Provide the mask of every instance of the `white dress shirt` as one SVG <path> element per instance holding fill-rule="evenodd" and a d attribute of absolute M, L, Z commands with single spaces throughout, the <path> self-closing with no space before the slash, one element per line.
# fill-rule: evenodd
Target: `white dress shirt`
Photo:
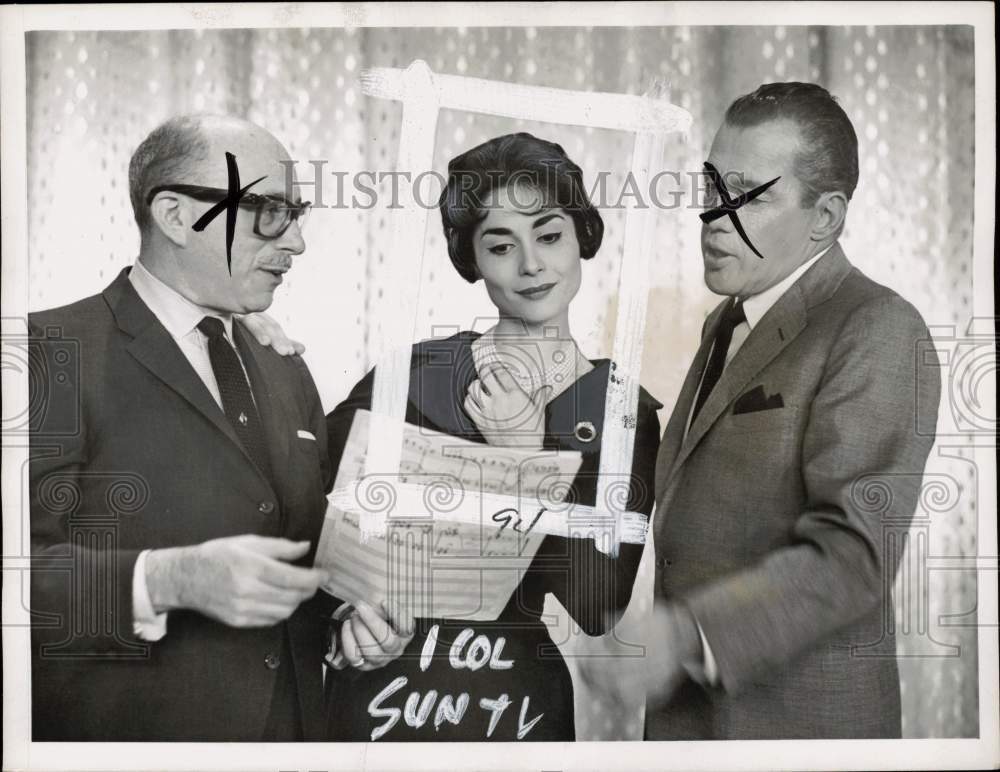
<path fill-rule="evenodd" d="M 129 279 L 140 298 L 166 329 L 222 410 L 221 395 L 210 360 L 207 337 L 196 327 L 205 316 L 214 316 L 223 322 L 227 339 L 232 346 L 232 317 L 193 303 L 153 275 L 137 259 L 129 274 Z M 149 596 L 146 580 L 145 563 L 149 550 L 143 550 L 136 561 L 133 576 L 133 626 L 135 634 L 143 640 L 159 641 L 166 633 L 167 612 L 156 614 Z"/>
<path fill-rule="evenodd" d="M 808 260 L 781 281 L 759 293 L 742 299 L 746 320 L 735 327 L 725 360 L 727 366 L 747 339 L 754 328 L 764 316 L 775 304 L 833 245 L 832 244 Z M 698 629 L 702 644 L 704 673 L 690 673 L 695 680 L 714 685 L 718 684 L 718 667 L 710 646 L 699 623 Z M 685 436 L 690 427 L 694 409 L 695 399 L 689 412 Z M 696 394 L 701 390 L 701 381 Z M 710 349 L 708 357 L 712 358 Z"/>

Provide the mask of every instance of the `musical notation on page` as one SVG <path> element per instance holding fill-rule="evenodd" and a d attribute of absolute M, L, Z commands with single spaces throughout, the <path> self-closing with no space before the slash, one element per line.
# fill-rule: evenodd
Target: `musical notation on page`
<path fill-rule="evenodd" d="M 570 506 L 565 499 L 582 460 L 579 453 L 492 447 L 409 425 L 404 426 L 401 466 L 397 473 L 363 475 L 371 414 L 367 411 L 356 412 L 330 501 L 315 563 L 330 570 L 333 580 L 323 589 L 346 601 L 389 602 L 417 617 L 451 618 L 475 621 L 496 619 L 508 602 L 546 533 L 540 524 L 563 519 Z M 360 512 L 375 511 L 387 516 L 385 533 L 362 538 Z"/>

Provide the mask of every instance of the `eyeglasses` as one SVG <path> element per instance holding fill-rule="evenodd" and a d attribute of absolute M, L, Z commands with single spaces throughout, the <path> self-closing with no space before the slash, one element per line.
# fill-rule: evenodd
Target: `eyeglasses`
<path fill-rule="evenodd" d="M 278 239 L 295 221 L 302 228 L 312 207 L 312 202 L 293 203 L 280 196 L 261 195 L 246 192 L 239 201 L 239 206 L 255 209 L 254 233 L 262 238 L 269 239 Z M 147 193 L 146 204 L 150 205 L 157 194 L 164 191 L 170 191 L 182 194 L 200 201 L 216 203 L 223 200 L 229 195 L 229 191 L 224 189 L 184 184 L 168 184 L 154 187 Z"/>

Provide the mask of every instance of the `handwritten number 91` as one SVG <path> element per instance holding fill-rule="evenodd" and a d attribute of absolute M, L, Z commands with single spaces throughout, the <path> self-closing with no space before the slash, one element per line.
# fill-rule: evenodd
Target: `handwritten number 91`
<path fill-rule="evenodd" d="M 526 529 L 522 530 L 521 526 L 523 522 L 518 511 L 514 508 L 509 508 L 503 509 L 495 513 L 492 517 L 493 521 L 502 525 L 497 533 L 502 533 L 505 528 L 509 526 L 514 531 L 523 535 L 526 535 L 530 533 L 546 509 L 542 507 Z"/>

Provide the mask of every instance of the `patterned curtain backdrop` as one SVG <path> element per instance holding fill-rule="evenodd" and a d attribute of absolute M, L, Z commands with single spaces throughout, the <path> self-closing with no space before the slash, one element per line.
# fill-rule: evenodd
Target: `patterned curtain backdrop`
<path fill-rule="evenodd" d="M 690 172 L 699 171 L 728 102 L 765 81 L 819 81 L 840 98 L 860 135 L 861 177 L 842 242 L 854 264 L 914 302 L 930 325 L 952 326 L 952 337 L 961 336 L 972 313 L 973 71 L 971 27 L 794 27 L 528 28 L 474 29 L 321 29 L 28 33 L 29 308 L 52 307 L 100 290 L 137 255 L 138 240 L 129 205 L 126 169 L 131 152 L 150 129 L 172 114 L 193 111 L 227 112 L 248 117 L 274 132 L 299 162 L 300 180 L 321 182 L 302 193 L 327 205 L 313 213 L 305 234 L 309 246 L 280 292 L 272 314 L 308 347 L 306 356 L 329 409 L 371 365 L 380 337 L 380 320 L 393 312 L 398 299 L 384 294 L 385 279 L 401 261 L 419 259 L 419 244 L 404 254 L 389 254 L 390 184 L 361 180 L 379 194 L 376 201 L 351 185 L 356 173 L 394 171 L 401 106 L 362 95 L 358 75 L 367 66 L 404 67 L 421 58 L 436 72 L 572 89 L 642 94 L 656 81 L 696 119 L 688 136 L 670 140 L 662 168 L 681 173 L 658 186 L 658 239 L 652 274 L 642 382 L 664 405 L 664 424 L 696 346 L 704 317 L 718 300 L 702 286 L 697 212 L 692 209 Z M 978 735 L 975 572 L 936 569 L 976 556 L 976 470 L 968 442 L 957 433 L 934 448 L 916 522 L 908 534 L 895 534 L 887 522 L 887 538 L 910 539 L 895 591 L 906 737 Z M 583 169 L 590 186 L 606 172 L 605 245 L 584 270 L 584 285 L 571 315 L 576 336 L 589 357 L 610 355 L 624 213 L 619 206 L 632 146 L 627 135 L 443 111 L 438 126 L 434 170 L 443 174 L 450 157 L 494 135 L 523 129 L 560 142 Z M 482 288 L 461 281 L 447 260 L 436 211 L 432 211 L 424 247 L 427 251 L 414 331 L 417 339 L 488 323 L 492 308 Z M 581 739 L 641 738 L 641 707 L 622 713 L 578 689 L 578 734 Z M 651 599 L 651 571 L 643 570 L 620 635 L 633 637 Z M 569 655 L 587 646 L 560 615 L 555 625 Z M 857 655 L 879 655 L 878 641 Z M 951 406 L 947 379 L 942 413 Z"/>

